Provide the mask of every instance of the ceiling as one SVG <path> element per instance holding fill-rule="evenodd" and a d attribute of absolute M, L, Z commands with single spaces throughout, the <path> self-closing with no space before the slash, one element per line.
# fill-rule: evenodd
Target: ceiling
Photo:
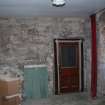
<path fill-rule="evenodd" d="M 56 7 L 52 6 L 52 4 L 51 0 L 0 0 L 0 16 L 88 16 L 104 8 L 105 8 L 105 0 L 66 0 L 66 5 L 63 7 Z"/>

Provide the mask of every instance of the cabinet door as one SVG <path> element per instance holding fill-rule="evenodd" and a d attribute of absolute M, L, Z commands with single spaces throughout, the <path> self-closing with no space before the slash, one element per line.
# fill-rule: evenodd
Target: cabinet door
<path fill-rule="evenodd" d="M 24 97 L 30 99 L 32 98 L 33 90 L 33 86 L 32 88 L 33 84 L 32 80 L 33 78 L 33 69 L 31 69 L 27 68 L 29 69 L 25 68 L 24 73 Z"/>
<path fill-rule="evenodd" d="M 24 84 L 25 82 L 24 89 L 25 87 L 25 92 L 24 92 L 27 98 L 36 99 L 40 98 L 44 98 L 47 97 L 48 93 L 48 75 L 47 68 L 45 67 L 40 67 L 38 68 L 33 68 L 29 69 L 31 68 L 25 70 L 25 80 Z"/>

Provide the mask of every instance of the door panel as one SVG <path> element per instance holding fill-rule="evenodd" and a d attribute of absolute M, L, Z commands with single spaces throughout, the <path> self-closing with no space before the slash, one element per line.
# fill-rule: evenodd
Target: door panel
<path fill-rule="evenodd" d="M 60 56 L 61 60 L 60 58 L 61 64 L 60 62 L 61 66 L 66 67 L 71 67 L 76 65 L 76 55 L 75 57 L 76 53 L 76 48 L 71 46 L 60 46 Z"/>
<path fill-rule="evenodd" d="M 70 41 L 66 42 L 58 42 L 57 52 L 58 62 L 58 67 L 59 65 L 58 70 L 59 68 L 58 73 L 59 73 L 58 78 L 59 86 L 58 86 L 60 93 L 78 92 L 80 89 L 80 72 L 79 67 L 80 63 L 79 60 L 80 62 L 79 53 L 80 53 L 79 50 L 79 42 L 71 42 L 73 41 L 69 42 Z"/>

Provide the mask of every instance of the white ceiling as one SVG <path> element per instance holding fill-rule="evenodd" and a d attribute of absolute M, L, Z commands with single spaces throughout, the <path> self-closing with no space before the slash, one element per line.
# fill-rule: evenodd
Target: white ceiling
<path fill-rule="evenodd" d="M 88 16 L 104 8 L 105 8 L 105 0 L 66 0 L 66 5 L 63 7 L 53 7 L 52 4 L 51 0 L 0 0 L 0 16 Z"/>

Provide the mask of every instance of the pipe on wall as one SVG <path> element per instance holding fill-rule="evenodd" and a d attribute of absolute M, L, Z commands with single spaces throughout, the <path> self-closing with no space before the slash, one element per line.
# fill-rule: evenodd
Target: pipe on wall
<path fill-rule="evenodd" d="M 91 95 L 93 98 L 97 96 L 97 44 L 96 31 L 96 15 L 94 14 L 90 16 L 91 21 L 91 25 L 92 39 L 92 57 L 91 70 Z"/>

